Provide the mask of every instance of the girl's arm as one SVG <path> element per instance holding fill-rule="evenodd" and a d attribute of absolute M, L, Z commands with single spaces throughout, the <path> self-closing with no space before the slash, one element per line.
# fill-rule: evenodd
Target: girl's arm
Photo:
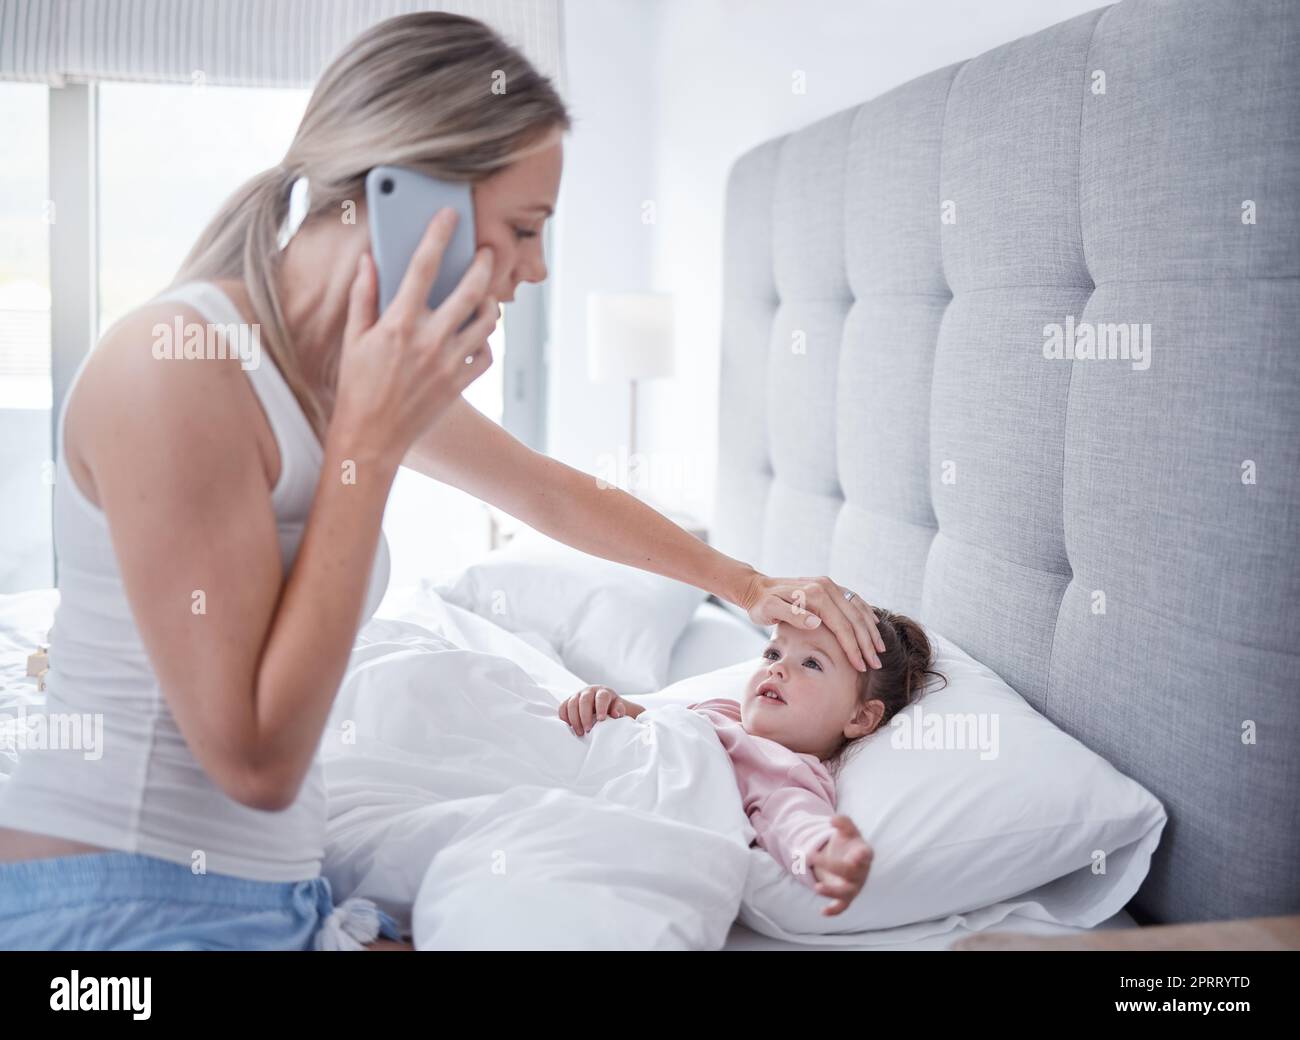
<path fill-rule="evenodd" d="M 804 766 L 792 771 L 786 785 L 770 793 L 750 814 L 750 821 L 756 832 L 758 842 L 784 869 L 810 888 L 814 888 L 818 880 L 814 872 L 814 862 L 818 853 L 835 833 L 830 821 L 835 814 L 833 792 Z"/>

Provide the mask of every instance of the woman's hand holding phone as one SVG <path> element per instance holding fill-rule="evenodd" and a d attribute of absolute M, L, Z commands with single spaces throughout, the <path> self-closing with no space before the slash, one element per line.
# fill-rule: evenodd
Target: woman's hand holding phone
<path fill-rule="evenodd" d="M 362 253 L 350 292 L 332 425 L 339 424 L 374 448 L 378 459 L 398 465 L 413 442 L 440 418 L 461 392 L 491 366 L 492 356 L 487 340 L 498 320 L 498 302 L 487 294 L 492 275 L 493 254 L 488 246 L 480 250 L 456 288 L 439 307 L 431 311 L 426 302 L 459 217 L 449 208 L 440 210 L 429 223 L 389 307 L 379 316 L 376 269 L 369 253 Z"/>

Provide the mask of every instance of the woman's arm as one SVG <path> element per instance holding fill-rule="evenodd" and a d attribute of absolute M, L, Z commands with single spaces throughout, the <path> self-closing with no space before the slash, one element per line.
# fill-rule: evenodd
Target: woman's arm
<path fill-rule="evenodd" d="M 847 602 L 842 589 L 825 576 L 810 578 L 774 578 L 719 552 L 621 489 L 601 486 L 596 478 L 530 449 L 461 399 L 452 403 L 437 424 L 414 443 L 403 462 L 410 467 L 490 503 L 557 540 L 594 555 L 658 573 L 701 588 L 741 607 L 756 624 L 771 626 L 778 622 L 826 624 L 857 668 L 880 667 L 879 653 L 885 651 L 873 609 L 859 596 Z"/>
<path fill-rule="evenodd" d="M 748 609 L 759 571 L 714 549 L 633 496 L 615 487 L 602 487 L 595 477 L 532 450 L 462 399 L 452 403 L 438 423 L 416 442 L 404 460 L 406 465 L 494 505 L 546 535 L 590 554 L 643 569 L 690 584 Z"/>
<path fill-rule="evenodd" d="M 255 430 L 258 405 L 239 366 L 219 361 L 156 361 L 147 348 L 153 316 L 147 312 L 110 333 L 83 375 L 69 408 L 69 439 L 80 445 L 94 496 L 104 512 L 132 613 L 165 698 L 195 758 L 218 786 L 239 803 L 268 811 L 292 803 L 317 745 L 353 645 L 395 463 L 377 459 L 347 429 L 331 430 L 317 492 L 294 565 L 285 583 L 266 469 Z M 342 459 L 356 461 L 357 482 L 342 483 Z"/>
<path fill-rule="evenodd" d="M 493 254 L 483 248 L 448 299 L 431 312 L 424 303 L 455 224 L 454 211 L 444 210 L 430 222 L 391 304 L 379 319 L 374 264 L 362 253 L 351 288 L 338 375 L 339 393 L 326 434 L 318 483 L 293 566 L 285 581 L 267 468 L 256 433 L 260 409 L 245 373 L 227 361 L 156 361 L 148 347 L 159 308 L 148 308 L 114 328 L 88 365 L 68 407 L 69 436 L 85 447 L 85 474 L 104 513 L 128 600 L 164 696 L 192 753 L 214 783 L 242 804 L 273 811 L 293 803 L 318 746 L 355 638 L 389 490 L 400 460 L 414 441 L 491 362 L 487 338 L 496 321 L 497 302 L 487 295 Z"/>

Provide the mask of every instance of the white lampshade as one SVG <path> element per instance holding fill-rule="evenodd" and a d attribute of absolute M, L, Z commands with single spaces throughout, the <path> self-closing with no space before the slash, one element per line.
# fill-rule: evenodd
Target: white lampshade
<path fill-rule="evenodd" d="M 587 337 L 589 376 L 594 383 L 673 376 L 674 324 L 672 295 L 664 293 L 589 293 L 587 310 Z"/>

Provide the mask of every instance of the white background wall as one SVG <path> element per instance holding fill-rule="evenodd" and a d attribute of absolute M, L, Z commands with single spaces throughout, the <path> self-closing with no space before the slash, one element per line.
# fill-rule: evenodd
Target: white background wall
<path fill-rule="evenodd" d="M 677 311 L 676 378 L 642 386 L 638 448 L 650 456 L 651 470 L 669 478 L 650 490 L 663 504 L 709 518 L 716 457 L 724 187 L 734 158 L 760 142 L 876 96 L 915 77 L 1104 5 L 1096 0 L 744 0 L 564 0 L 567 98 L 577 122 L 568 139 L 554 250 L 548 454 L 590 472 L 627 449 L 627 388 L 592 385 L 586 377 L 585 298 L 589 289 L 664 290 L 675 294 Z M 655 202 L 655 224 L 642 224 L 642 202 Z M 796 70 L 805 75 L 806 93 L 795 94 L 791 81 Z"/>

